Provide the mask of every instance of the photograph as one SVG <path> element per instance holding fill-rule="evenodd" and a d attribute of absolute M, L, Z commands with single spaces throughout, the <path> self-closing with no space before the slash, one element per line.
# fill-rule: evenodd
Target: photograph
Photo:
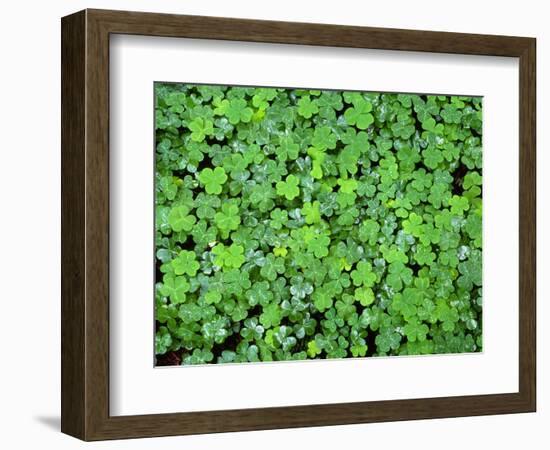
<path fill-rule="evenodd" d="M 482 289 L 483 97 L 465 95 L 331 90 L 302 87 L 233 86 L 161 81 L 154 83 L 155 151 L 155 366 L 164 366 L 473 353 L 483 351 Z"/>

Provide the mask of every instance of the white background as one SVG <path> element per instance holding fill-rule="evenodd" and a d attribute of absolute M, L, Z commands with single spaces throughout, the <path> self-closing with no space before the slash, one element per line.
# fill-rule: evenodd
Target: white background
<path fill-rule="evenodd" d="M 547 425 L 550 420 L 550 392 L 545 384 L 549 377 L 549 331 L 541 326 L 549 320 L 544 299 L 550 295 L 548 279 L 550 244 L 543 230 L 549 228 L 548 195 L 550 191 L 549 162 L 550 131 L 543 125 L 550 120 L 550 93 L 547 82 L 550 71 L 550 31 L 547 27 L 548 12 L 543 10 L 545 2 L 525 0 L 521 2 L 484 2 L 463 0 L 450 10 L 437 1 L 358 2 L 353 0 L 302 2 L 280 0 L 276 2 L 212 1 L 191 2 L 179 1 L 67 1 L 33 2 L 23 1 L 5 4 L 0 19 L 2 54 L 1 112 L 2 148 L 1 175 L 3 212 L 1 225 L 2 277 L 1 292 L 3 325 L 0 329 L 3 360 L 0 388 L 2 432 L 0 442 L 6 448 L 24 448 L 36 446 L 59 449 L 79 448 L 85 445 L 59 433 L 59 356 L 60 174 L 59 17 L 85 7 L 148 10 L 167 12 L 423 29 L 536 36 L 538 40 L 538 140 L 539 206 L 538 367 L 538 413 L 531 414 L 377 424 L 155 439 L 91 444 L 96 448 L 209 448 L 222 446 L 230 449 L 300 447 L 333 448 L 347 442 L 365 447 L 457 449 L 472 448 L 547 448 L 550 440 Z"/>
<path fill-rule="evenodd" d="M 114 36 L 111 42 L 110 109 L 110 169 L 111 173 L 110 266 L 110 412 L 114 415 L 123 415 L 381 400 L 518 392 L 518 299 L 518 273 L 516 264 L 501 264 L 507 259 L 518 260 L 518 216 L 511 217 L 509 205 L 518 203 L 518 59 L 509 58 L 427 54 L 228 42 L 134 36 Z M 483 196 L 483 257 L 483 353 L 448 355 L 290 362 L 286 363 L 213 365 L 161 369 L 152 367 L 153 322 L 154 198 L 153 138 L 154 134 L 153 84 L 155 80 L 216 82 L 223 84 L 247 84 L 403 92 L 429 92 L 483 96 Z M 233 68 L 222 73 L 216 70 L 219 66 Z M 231 380 L 231 390 L 220 379 Z M 208 396 L 198 386 L 208 386 Z"/>

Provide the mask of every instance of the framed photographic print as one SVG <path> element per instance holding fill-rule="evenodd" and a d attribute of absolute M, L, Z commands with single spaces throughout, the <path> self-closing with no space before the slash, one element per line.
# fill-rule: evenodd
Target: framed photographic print
<path fill-rule="evenodd" d="M 87 10 L 62 18 L 62 431 L 85 440 L 93 440 L 480 415 L 534 411 L 536 403 L 535 278 L 535 39 L 528 38 L 95 10 Z"/>

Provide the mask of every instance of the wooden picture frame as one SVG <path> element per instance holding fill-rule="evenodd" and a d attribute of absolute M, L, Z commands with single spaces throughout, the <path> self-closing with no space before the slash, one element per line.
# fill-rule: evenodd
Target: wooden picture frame
<path fill-rule="evenodd" d="M 526 412 L 536 410 L 536 182 L 535 65 L 536 41 L 532 38 L 281 22 L 99 10 L 86 10 L 62 18 L 62 366 L 62 432 L 86 440 L 94 440 L 301 427 Z M 109 38 L 110 34 L 123 34 L 325 46 L 512 57 L 519 57 L 520 103 L 519 157 L 520 181 L 518 213 L 519 217 L 519 391 L 514 393 L 297 406 L 130 416 L 109 416 Z"/>

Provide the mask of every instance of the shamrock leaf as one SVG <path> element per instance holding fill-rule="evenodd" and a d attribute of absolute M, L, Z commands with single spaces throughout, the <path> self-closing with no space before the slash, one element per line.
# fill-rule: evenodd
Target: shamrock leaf
<path fill-rule="evenodd" d="M 228 328 L 228 319 L 219 317 L 206 322 L 202 325 L 201 330 L 203 338 L 208 342 L 215 343 L 219 344 L 225 341 L 225 340 L 229 334 Z"/>
<path fill-rule="evenodd" d="M 414 134 L 416 129 L 412 118 L 406 113 L 401 113 L 397 115 L 397 122 L 392 124 L 391 129 L 395 137 L 403 139 L 408 139 Z"/>
<path fill-rule="evenodd" d="M 375 296 L 373 290 L 369 287 L 362 287 L 355 289 L 354 296 L 354 298 L 358 300 L 362 306 L 368 306 L 374 302 L 375 298 Z"/>
<path fill-rule="evenodd" d="M 451 332 L 455 329 L 455 324 L 459 321 L 459 316 L 458 311 L 447 304 L 444 299 L 438 299 L 435 311 L 435 316 L 438 320 L 442 322 L 442 326 L 444 331 Z"/>
<path fill-rule="evenodd" d="M 299 145 L 295 142 L 291 136 L 286 136 L 280 139 L 280 143 L 276 150 L 276 153 L 279 159 L 285 162 L 287 159 L 294 160 L 298 157 L 299 151 Z"/>
<path fill-rule="evenodd" d="M 430 96 L 425 100 L 419 96 L 412 96 L 412 100 L 414 105 L 414 109 L 416 113 L 418 118 L 422 123 L 433 116 L 439 114 L 440 109 L 437 104 L 434 96 Z"/>
<path fill-rule="evenodd" d="M 347 294 L 342 296 L 341 300 L 337 300 L 335 304 L 338 316 L 344 319 L 348 319 L 352 314 L 356 312 L 356 308 L 354 304 L 355 300 L 353 296 Z"/>
<path fill-rule="evenodd" d="M 417 237 L 422 233 L 422 229 L 421 225 L 423 221 L 421 217 L 415 213 L 411 213 L 407 219 L 403 221 L 403 230 L 407 233 Z"/>
<path fill-rule="evenodd" d="M 444 125 L 440 123 L 436 123 L 436 120 L 432 117 L 430 117 L 423 121 L 422 122 L 422 128 L 427 131 L 437 134 L 442 134 L 444 129 Z"/>
<path fill-rule="evenodd" d="M 443 183 L 436 183 L 432 187 L 428 196 L 428 200 L 434 207 L 439 209 L 443 205 L 447 205 L 451 197 L 451 193 L 449 190 L 447 185 Z"/>
<path fill-rule="evenodd" d="M 167 352 L 170 348 L 173 342 L 172 338 L 170 333 L 166 327 L 161 327 L 157 332 L 155 336 L 155 352 L 157 355 L 161 355 Z"/>
<path fill-rule="evenodd" d="M 417 341 L 422 341 L 426 340 L 426 336 L 429 330 L 428 326 L 425 324 L 420 322 L 415 318 L 410 321 L 404 326 L 403 330 L 408 340 L 412 342 Z"/>
<path fill-rule="evenodd" d="M 352 175 L 356 174 L 358 170 L 358 161 L 360 157 L 360 151 L 357 147 L 353 147 L 348 144 L 339 154 L 337 158 L 337 163 L 342 177 L 346 177 L 348 173 Z"/>
<path fill-rule="evenodd" d="M 434 262 L 435 258 L 435 254 L 431 250 L 431 245 L 421 245 L 423 246 L 418 246 L 414 255 L 414 259 L 421 265 L 430 265 Z"/>
<path fill-rule="evenodd" d="M 207 304 L 216 304 L 220 302 L 222 298 L 222 296 L 221 292 L 215 289 L 211 290 L 209 290 L 204 296 L 205 300 Z"/>
<path fill-rule="evenodd" d="M 467 190 L 474 186 L 481 186 L 482 182 L 482 178 L 480 174 L 475 171 L 471 171 L 473 172 L 468 172 L 464 177 L 463 184 L 463 188 Z"/>
<path fill-rule="evenodd" d="M 197 204 L 196 215 L 201 219 L 211 219 L 214 217 L 216 210 L 221 204 L 219 197 L 207 195 L 202 192 L 197 195 L 196 201 L 196 206 Z"/>
<path fill-rule="evenodd" d="M 241 245 L 231 244 L 231 246 L 226 248 L 223 244 L 218 244 L 212 249 L 212 253 L 216 255 L 215 260 L 215 264 L 221 267 L 235 268 L 237 269 L 241 267 L 245 260 L 244 254 L 244 249 Z"/>
<path fill-rule="evenodd" d="M 298 102 L 298 114 L 307 119 L 311 118 L 315 113 L 320 112 L 316 100 L 312 101 L 309 96 L 303 96 Z"/>
<path fill-rule="evenodd" d="M 386 283 L 391 287 L 397 292 L 402 290 L 404 284 L 407 285 L 411 284 L 412 281 L 413 271 L 408 267 L 401 261 L 396 261 L 389 264 L 388 269 L 388 274 L 386 278 Z"/>
<path fill-rule="evenodd" d="M 276 186 L 277 194 L 284 197 L 288 200 L 292 200 L 299 195 L 299 189 L 298 187 L 299 181 L 297 177 L 293 175 L 287 176 L 285 181 L 281 181 L 277 182 Z"/>
<path fill-rule="evenodd" d="M 271 101 L 277 97 L 277 90 L 270 88 L 259 88 L 253 97 L 252 102 L 255 107 L 264 110 L 268 108 Z"/>
<path fill-rule="evenodd" d="M 168 200 L 173 200 L 176 196 L 178 188 L 177 178 L 170 176 L 166 176 L 160 178 L 159 184 L 162 191 L 165 195 Z"/>
<path fill-rule="evenodd" d="M 303 206 L 301 211 L 304 217 L 307 224 L 312 224 L 320 222 L 321 218 L 320 213 L 320 201 L 314 201 L 313 203 L 309 202 L 305 202 Z"/>
<path fill-rule="evenodd" d="M 461 275 L 457 281 L 458 286 L 470 291 L 473 286 L 481 286 L 482 282 L 482 263 L 481 252 L 477 249 L 472 251 L 468 259 L 458 265 L 458 269 Z"/>
<path fill-rule="evenodd" d="M 282 228 L 288 221 L 288 215 L 287 211 L 276 208 L 270 214 L 271 219 L 270 226 L 273 228 L 278 230 Z"/>
<path fill-rule="evenodd" d="M 263 307 L 263 311 L 261 315 L 259 320 L 263 327 L 268 328 L 278 326 L 281 322 L 282 316 L 282 312 L 278 304 L 270 304 Z"/>
<path fill-rule="evenodd" d="M 191 135 L 191 139 L 196 142 L 203 142 L 206 136 L 210 136 L 214 133 L 213 126 L 213 122 L 209 120 L 204 119 L 200 117 L 196 117 L 189 123 L 188 128 L 192 131 Z"/>
<path fill-rule="evenodd" d="M 421 159 L 420 155 L 417 149 L 409 146 L 401 146 L 397 152 L 397 157 L 400 161 L 400 163 L 404 169 L 412 170 L 415 166 Z"/>
<path fill-rule="evenodd" d="M 222 191 L 222 186 L 227 180 L 227 176 L 224 169 L 221 167 L 217 167 L 213 170 L 210 168 L 206 168 L 201 171 L 199 175 L 199 180 L 205 187 L 206 192 L 209 194 L 220 194 Z"/>
<path fill-rule="evenodd" d="M 315 235 L 308 241 L 307 246 L 307 250 L 315 255 L 316 257 L 321 258 L 328 255 L 328 247 L 330 243 L 330 237 L 323 235 Z"/>
<path fill-rule="evenodd" d="M 322 350 L 317 345 L 315 340 L 313 340 L 308 342 L 307 347 L 307 353 L 311 358 L 315 358 L 317 355 L 321 354 Z"/>
<path fill-rule="evenodd" d="M 196 254 L 192 251 L 182 250 L 174 260 L 172 260 L 171 264 L 175 274 L 178 275 L 188 274 L 190 276 L 195 276 L 200 266 L 200 265 L 196 260 Z"/>
<path fill-rule="evenodd" d="M 399 293 L 394 296 L 392 303 L 392 307 L 398 312 L 402 314 L 406 321 L 417 315 L 418 293 L 415 291 L 408 288 L 402 293 L 403 294 Z"/>
<path fill-rule="evenodd" d="M 468 210 L 469 208 L 469 202 L 467 198 L 461 196 L 453 195 L 453 197 L 449 200 L 449 204 L 451 208 L 451 213 L 457 215 L 463 215 L 464 211 Z"/>
<path fill-rule="evenodd" d="M 348 194 L 354 193 L 358 186 L 357 180 L 353 179 L 339 179 L 337 180 L 339 187 L 340 185 L 340 192 L 342 192 Z"/>
<path fill-rule="evenodd" d="M 380 229 L 380 225 L 375 220 L 368 219 L 363 222 L 359 228 L 358 233 L 359 237 L 363 242 L 367 242 L 371 245 L 374 245 L 376 243 Z"/>
<path fill-rule="evenodd" d="M 246 292 L 246 296 L 250 305 L 255 306 L 259 304 L 265 306 L 269 304 L 272 300 L 274 296 L 270 289 L 269 282 L 265 281 L 258 281 L 253 284 L 251 288 Z"/>
<path fill-rule="evenodd" d="M 189 214 L 189 208 L 185 206 L 176 206 L 170 210 L 168 217 L 168 222 L 173 230 L 177 232 L 182 231 L 190 231 L 193 227 L 196 222 L 195 216 Z"/>
<path fill-rule="evenodd" d="M 401 335 L 398 333 L 389 329 L 384 329 L 382 333 L 376 335 L 375 341 L 378 351 L 382 353 L 386 353 L 393 349 L 394 350 L 398 348 L 401 340 Z"/>
<path fill-rule="evenodd" d="M 453 123 L 457 124 L 460 123 L 462 115 L 461 111 L 454 105 L 450 104 L 446 104 L 441 111 L 440 114 L 443 119 L 446 123 Z"/>
<path fill-rule="evenodd" d="M 268 254 L 265 261 L 264 265 L 260 271 L 261 275 L 266 279 L 270 281 L 274 281 L 277 277 L 277 274 L 283 273 L 285 269 L 284 261 L 281 257 L 276 257 L 272 254 Z"/>
<path fill-rule="evenodd" d="M 305 297 L 313 292 L 313 286 L 309 283 L 305 281 L 303 277 L 299 276 L 296 276 L 291 279 L 291 283 L 290 292 L 293 296 L 299 299 L 304 299 Z"/>
<path fill-rule="evenodd" d="M 225 99 L 221 101 L 218 107 L 215 112 L 225 115 L 228 119 L 231 124 L 234 125 L 238 124 L 240 122 L 249 123 L 253 115 L 253 110 L 247 106 L 246 100 L 239 98 L 235 98 L 230 100 Z"/>
<path fill-rule="evenodd" d="M 336 145 L 337 138 L 332 132 L 330 128 L 326 126 L 315 128 L 314 134 L 312 140 L 312 144 L 317 150 L 322 151 L 329 149 L 335 149 Z"/>
<path fill-rule="evenodd" d="M 429 147 L 422 152 L 424 164 L 429 168 L 433 169 L 437 168 L 439 164 L 443 162 L 444 158 L 442 151 L 435 147 Z"/>
<path fill-rule="evenodd" d="M 183 361 L 184 364 L 203 364 L 209 362 L 213 360 L 214 356 L 211 351 L 207 350 L 199 349 L 194 349 L 192 354 L 185 357 Z"/>
<path fill-rule="evenodd" d="M 249 341 L 261 339 L 264 333 L 264 327 L 258 323 L 258 319 L 255 317 L 249 318 L 244 321 L 244 328 L 241 329 L 240 333 L 243 338 Z"/>
<path fill-rule="evenodd" d="M 324 291 L 322 290 L 316 290 L 313 294 L 313 298 L 314 304 L 317 309 L 322 312 L 326 310 L 331 307 L 333 303 L 333 299 L 332 295 L 328 292 Z"/>
<path fill-rule="evenodd" d="M 231 230 L 236 230 L 241 222 L 238 206 L 234 204 L 230 203 L 224 203 L 222 206 L 221 211 L 217 212 L 214 217 L 214 221 L 217 227 L 219 228 L 223 235 L 227 236 Z"/>
<path fill-rule="evenodd" d="M 163 282 L 160 288 L 160 293 L 165 296 L 170 297 L 172 303 L 179 303 L 184 302 L 186 298 L 186 294 L 189 290 L 190 286 L 184 276 L 175 276 L 168 274 L 163 277 Z"/>
<path fill-rule="evenodd" d="M 349 125 L 354 125 L 358 128 L 364 130 L 368 128 L 374 121 L 374 117 L 371 113 L 372 109 L 372 104 L 359 96 L 353 103 L 353 107 L 347 109 L 344 114 L 346 121 Z"/>
<path fill-rule="evenodd" d="M 377 279 L 376 275 L 372 271 L 372 267 L 370 263 L 365 261 L 359 261 L 357 264 L 356 269 L 351 272 L 351 277 L 355 286 L 359 286 L 372 287 Z"/>

